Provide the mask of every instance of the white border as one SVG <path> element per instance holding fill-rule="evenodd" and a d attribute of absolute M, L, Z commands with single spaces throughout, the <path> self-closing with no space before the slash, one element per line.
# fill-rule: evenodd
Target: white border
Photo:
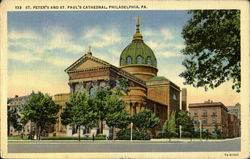
<path fill-rule="evenodd" d="M 14 9 L 14 5 L 33 5 L 31 4 L 40 5 L 67 5 L 71 4 L 92 5 L 98 4 L 99 5 L 106 5 L 110 4 L 115 5 L 146 5 L 148 10 L 178 10 L 201 9 L 241 9 L 241 49 L 242 83 L 241 89 L 242 89 L 241 95 L 242 115 L 242 129 L 241 152 L 239 152 L 239 156 L 234 157 L 230 156 L 230 158 L 245 158 L 249 157 L 249 105 L 250 107 L 249 100 L 250 96 L 249 91 L 249 52 L 250 52 L 249 45 L 249 3 L 246 1 L 159 1 L 140 0 L 134 1 L 99 1 L 79 0 L 69 1 L 65 0 L 61 1 L 57 0 L 37 1 L 33 0 L 14 0 L 10 1 L 4 0 L 1 6 L 1 36 L 0 42 L 1 46 L 0 63 L 1 68 L 0 71 L 0 84 L 1 92 L 0 96 L 1 106 L 1 128 L 0 126 L 1 134 L 1 156 L 4 158 L 80 158 L 123 158 L 127 157 L 134 158 L 201 158 L 229 158 L 224 156 L 224 154 L 229 152 L 187 152 L 183 153 L 179 152 L 161 152 L 131 153 L 54 153 L 56 154 L 50 153 L 7 153 L 7 122 L 6 118 L 7 114 L 7 52 L 7 11 L 18 11 Z"/>

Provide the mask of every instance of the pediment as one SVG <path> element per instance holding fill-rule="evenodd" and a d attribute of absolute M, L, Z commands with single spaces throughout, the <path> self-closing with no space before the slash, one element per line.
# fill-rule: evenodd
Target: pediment
<path fill-rule="evenodd" d="M 110 66 L 110 64 L 105 61 L 104 61 L 93 56 L 87 55 L 85 55 L 76 61 L 65 70 L 66 72 L 73 71 L 83 70 L 88 69 L 101 67 Z"/>
<path fill-rule="evenodd" d="M 102 64 L 92 60 L 89 59 L 85 61 L 73 69 L 75 70 L 79 70 L 93 68 L 106 66 Z"/>

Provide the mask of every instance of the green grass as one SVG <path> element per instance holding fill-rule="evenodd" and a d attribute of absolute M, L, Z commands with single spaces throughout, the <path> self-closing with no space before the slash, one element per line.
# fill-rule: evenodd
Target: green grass
<path fill-rule="evenodd" d="M 42 135 L 41 140 L 78 140 L 78 137 L 43 137 Z M 23 136 L 23 139 L 21 139 L 21 136 L 8 136 L 8 140 L 28 140 L 28 136 Z M 95 140 L 106 140 L 106 137 L 102 136 L 98 136 L 100 137 L 95 137 Z M 81 140 L 92 140 L 92 137 L 81 137 Z"/>
<path fill-rule="evenodd" d="M 78 140 L 78 137 L 41 137 L 42 140 Z M 84 140 L 92 140 L 92 137 L 82 137 L 79 139 Z M 106 140 L 106 138 L 104 137 L 95 137 L 95 140 Z"/>
<path fill-rule="evenodd" d="M 21 136 L 8 136 L 8 140 L 27 140 L 28 138 L 28 136 L 23 136 L 23 139 L 21 139 Z"/>
<path fill-rule="evenodd" d="M 223 140 L 223 138 L 219 139 L 221 138 L 208 138 L 208 140 L 219 140 Z M 191 140 L 191 138 L 181 138 L 182 141 L 183 140 Z M 192 140 L 200 140 L 200 138 L 192 138 Z M 173 137 L 172 139 L 171 137 L 171 141 L 173 139 L 180 139 L 180 138 Z M 153 138 L 156 139 L 170 139 L 168 138 Z M 206 138 L 202 138 L 202 140 L 207 140 Z"/>

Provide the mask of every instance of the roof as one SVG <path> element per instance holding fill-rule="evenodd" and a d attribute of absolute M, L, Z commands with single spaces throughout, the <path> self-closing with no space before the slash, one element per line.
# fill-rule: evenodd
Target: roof
<path fill-rule="evenodd" d="M 165 80 L 169 81 L 166 77 L 162 76 L 157 76 L 153 77 L 145 81 L 150 81 L 148 82 L 153 81 L 167 81 Z"/>
<path fill-rule="evenodd" d="M 122 52 L 120 58 L 123 62 L 124 63 L 120 62 L 120 66 L 128 65 L 127 64 L 127 57 L 131 57 L 132 61 L 131 60 L 131 64 L 137 64 L 137 57 L 139 56 L 143 57 L 142 58 L 141 64 L 147 64 L 151 65 L 155 67 L 157 67 L 157 63 L 156 58 L 151 48 L 147 45 L 141 40 L 133 40 Z M 151 61 L 151 64 L 149 64 L 148 59 L 149 57 Z"/>
<path fill-rule="evenodd" d="M 65 72 L 67 72 L 83 63 L 84 62 L 88 59 L 90 59 L 94 61 L 102 64 L 106 66 L 111 66 L 111 64 L 109 64 L 109 63 L 94 56 L 93 57 L 91 52 L 89 52 L 85 54 L 72 64 L 67 68 L 66 67 Z"/>
<path fill-rule="evenodd" d="M 215 106 L 221 107 L 228 111 L 227 107 L 225 107 L 223 103 L 219 102 L 215 102 L 209 101 L 208 102 L 200 103 L 190 103 L 188 107 L 190 108 L 191 106 L 191 108 L 198 107 L 217 107 Z"/>
<path fill-rule="evenodd" d="M 137 17 L 136 32 L 133 37 L 133 39 L 131 43 L 123 50 L 120 56 L 120 66 L 125 66 L 129 64 L 145 64 L 151 66 L 157 67 L 157 62 L 154 53 L 150 47 L 144 43 L 142 34 L 140 32 L 139 25 L 140 27 L 139 21 L 139 17 Z M 128 57 L 132 58 L 130 62 L 127 62 Z M 139 57 L 140 55 L 141 59 L 138 58 Z M 138 62 L 139 60 L 141 62 Z M 138 61 L 136 60 L 138 59 Z"/>
<path fill-rule="evenodd" d="M 100 67 L 93 68 L 89 69 L 91 68 L 76 70 L 74 69 L 76 68 L 86 61 L 89 60 L 91 60 L 104 65 L 105 66 L 100 66 L 103 68 L 111 69 L 116 71 L 117 73 L 118 74 L 125 78 L 129 79 L 145 87 L 146 87 L 145 82 L 133 75 L 124 70 L 121 69 L 109 63 L 94 56 L 93 57 L 91 52 L 88 52 L 88 53 L 79 58 L 79 59 L 72 64 L 66 69 L 65 68 L 65 72 L 70 73 L 77 71 L 78 72 L 83 71 L 87 71 L 95 69 L 99 69 Z"/>

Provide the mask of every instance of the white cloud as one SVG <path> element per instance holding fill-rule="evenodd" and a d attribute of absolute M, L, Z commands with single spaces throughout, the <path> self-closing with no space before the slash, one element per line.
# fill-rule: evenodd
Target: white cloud
<path fill-rule="evenodd" d="M 23 52 L 16 52 L 18 53 L 14 52 L 9 52 L 8 55 L 9 59 L 11 59 L 21 61 L 25 63 L 35 62 L 36 61 L 40 61 L 40 58 L 37 56 L 35 56 L 29 53 L 30 52 L 25 52 L 21 51 Z"/>
<path fill-rule="evenodd" d="M 164 49 L 169 46 L 168 45 L 167 43 L 154 41 L 153 40 L 151 41 L 146 42 L 147 44 L 150 48 L 159 50 Z"/>
<path fill-rule="evenodd" d="M 174 35 L 173 34 L 170 30 L 171 29 L 165 28 L 160 30 L 162 31 L 161 32 L 164 37 L 165 40 L 170 40 L 174 39 Z M 158 35 L 159 35 L 159 34 L 158 33 Z"/>
<path fill-rule="evenodd" d="M 71 33 L 63 27 L 54 26 L 43 29 L 44 32 L 38 33 L 28 30 L 24 31 L 12 30 L 9 35 L 9 39 L 12 39 L 9 44 L 9 46 L 13 46 L 22 50 L 9 50 L 9 58 L 27 63 L 35 61 L 43 61 L 51 64 L 57 66 L 63 66 L 67 65 L 71 61 L 64 57 L 58 58 L 58 53 L 61 53 L 62 55 L 66 55 L 66 53 L 75 54 L 82 54 L 87 52 L 89 44 L 92 48 L 93 53 L 99 55 L 103 58 L 109 62 L 118 64 L 120 54 L 122 50 L 120 50 L 119 46 L 122 45 L 123 39 L 120 32 L 117 28 L 111 26 L 106 28 L 96 27 L 84 29 L 82 35 L 83 36 L 73 37 Z M 142 33 L 144 36 L 148 36 L 149 41 L 145 40 L 146 44 L 153 49 L 157 56 L 161 58 L 168 58 L 182 56 L 178 52 L 185 46 L 180 43 L 174 43 L 173 38 L 173 34 L 167 27 L 162 29 L 156 30 L 147 29 Z M 31 41 L 27 42 L 20 40 L 20 38 L 24 38 Z M 99 54 L 94 51 L 102 52 L 102 54 Z"/>
<path fill-rule="evenodd" d="M 119 43 L 121 43 L 121 40 L 122 38 L 120 33 L 119 30 L 113 27 L 103 28 L 95 27 L 93 28 L 86 28 L 83 32 L 83 36 L 82 40 L 86 42 L 94 48 L 102 48 L 106 47 Z"/>
<path fill-rule="evenodd" d="M 175 57 L 179 57 L 182 55 L 180 53 L 176 52 L 164 51 L 166 52 L 158 52 L 158 56 L 161 57 L 170 58 Z"/>
<path fill-rule="evenodd" d="M 185 45 L 183 44 L 174 44 L 174 47 L 177 49 L 184 49 L 185 47 Z"/>
<path fill-rule="evenodd" d="M 36 33 L 36 32 L 29 30 L 21 31 L 15 30 L 13 30 L 9 32 L 8 37 L 9 39 L 14 40 L 26 39 L 35 40 L 39 40 L 40 38 L 39 34 Z"/>
<path fill-rule="evenodd" d="M 26 30 L 21 32 L 15 30 L 10 32 L 9 37 L 12 40 L 9 42 L 9 46 L 16 48 L 20 48 L 18 49 L 9 49 L 8 51 L 8 55 L 9 59 L 16 60 L 26 63 L 34 62 L 39 61 L 43 61 L 51 64 L 57 66 L 64 66 L 68 65 L 71 61 L 66 58 L 60 57 L 62 58 L 60 58 L 53 56 L 53 52 L 56 48 L 57 49 L 63 50 L 61 54 L 63 55 L 64 52 L 76 53 L 83 52 L 83 47 L 79 45 L 74 43 L 70 34 L 65 29 L 58 27 L 52 27 L 47 30 L 47 34 L 43 35 L 43 36 L 33 31 Z M 30 41 L 30 42 L 26 43 L 28 42 L 21 40 L 24 38 Z M 50 54 L 48 56 L 48 50 Z"/>
<path fill-rule="evenodd" d="M 111 64 L 115 66 L 118 66 L 119 64 L 119 58 L 117 56 L 109 55 L 112 53 L 109 52 L 105 53 L 105 54 L 98 51 L 97 50 L 94 54 L 94 56 L 95 56 Z"/>
<path fill-rule="evenodd" d="M 73 63 L 73 61 L 69 59 L 63 58 L 50 57 L 46 59 L 46 63 L 47 62 L 57 66 L 61 66 L 65 67 L 68 66 Z"/>
<path fill-rule="evenodd" d="M 92 28 L 86 28 L 83 33 L 83 38 L 86 39 L 92 39 L 94 37 L 99 36 L 100 31 L 101 32 L 100 28 L 94 27 Z"/>
<path fill-rule="evenodd" d="M 142 32 L 143 36 L 147 38 L 148 39 L 153 39 L 155 41 L 162 41 L 163 39 L 166 40 L 173 40 L 175 37 L 173 31 L 170 30 L 172 29 L 166 28 L 162 28 L 160 29 L 154 29 L 156 30 L 148 29 L 144 29 L 146 30 Z"/>
<path fill-rule="evenodd" d="M 146 29 L 146 30 L 142 32 L 143 36 L 148 37 L 150 37 L 154 35 L 153 29 L 152 31 L 151 29 Z"/>

